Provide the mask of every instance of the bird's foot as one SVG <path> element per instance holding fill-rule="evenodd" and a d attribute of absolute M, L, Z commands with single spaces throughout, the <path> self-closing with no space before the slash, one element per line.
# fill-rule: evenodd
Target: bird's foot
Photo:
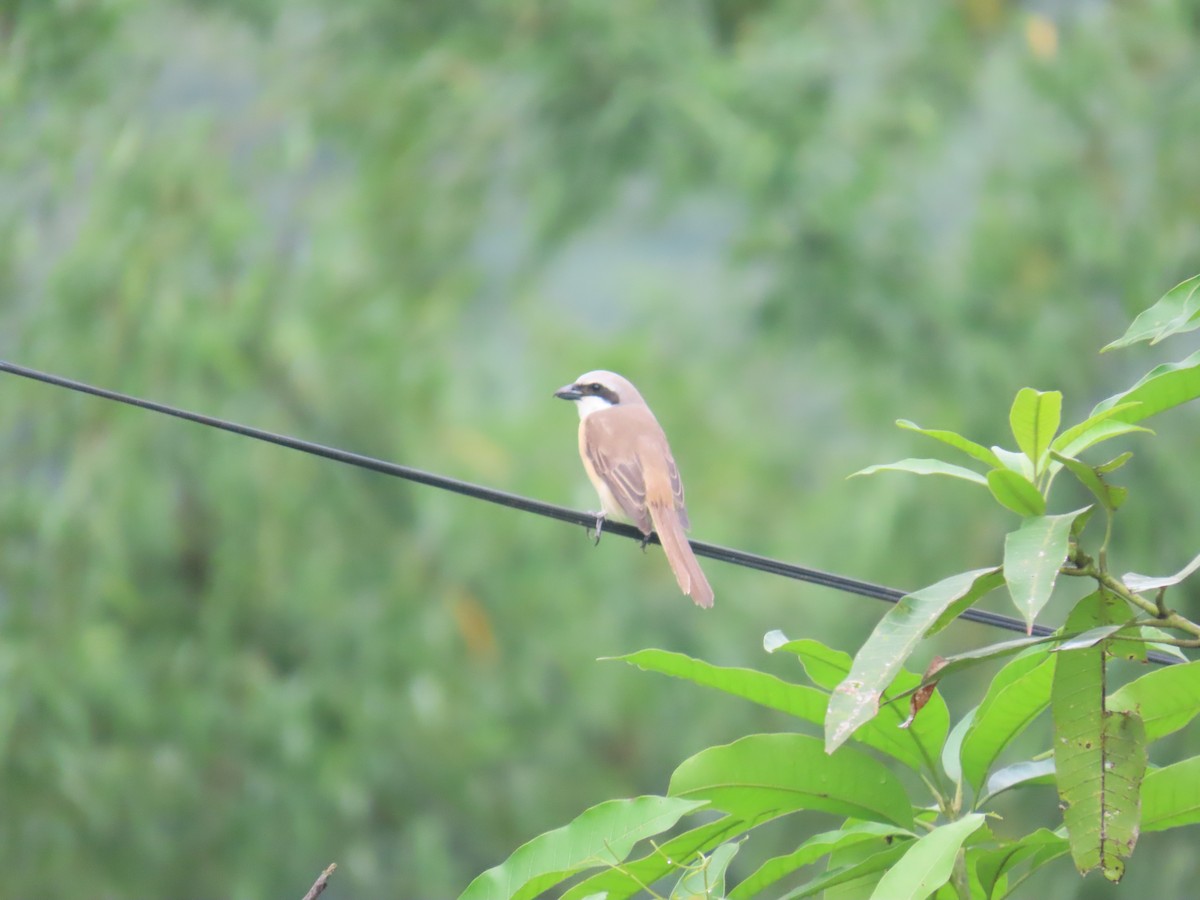
<path fill-rule="evenodd" d="M 602 510 L 596 516 L 594 529 L 589 526 L 587 529 L 588 536 L 592 536 L 593 529 L 594 535 L 593 541 L 594 545 L 598 545 L 600 540 L 606 516 Z"/>
<path fill-rule="evenodd" d="M 647 547 L 650 542 L 651 536 L 650 534 L 643 534 L 640 540 L 640 547 L 643 553 L 645 553 Z"/>

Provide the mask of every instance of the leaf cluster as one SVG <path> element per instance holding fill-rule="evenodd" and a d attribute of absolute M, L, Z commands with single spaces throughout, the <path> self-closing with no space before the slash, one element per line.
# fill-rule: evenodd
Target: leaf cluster
<path fill-rule="evenodd" d="M 1107 569 L 1107 551 L 1126 491 L 1109 480 L 1132 456 L 1130 452 L 1092 464 L 1079 456 L 1101 443 L 1147 429 L 1138 423 L 1200 396 L 1199 353 L 1178 364 L 1157 367 L 1129 389 L 1098 404 L 1083 421 L 1062 429 L 1060 392 L 1021 389 L 1007 417 L 1016 449 L 983 446 L 957 433 L 898 422 L 970 458 L 972 467 L 937 459 L 908 459 L 858 472 L 900 471 L 953 477 L 984 487 L 996 503 L 1022 517 L 1006 537 L 999 565 L 958 573 L 906 596 L 885 614 L 854 658 L 809 639 L 790 640 L 780 631 L 766 635 L 765 651 L 796 656 L 808 683 L 795 683 L 755 669 L 717 666 L 679 653 L 650 648 L 619 658 L 631 665 L 733 695 L 822 729 L 824 740 L 802 733 L 756 734 L 698 752 L 674 770 L 666 796 L 603 802 L 560 829 L 536 838 L 470 884 L 464 900 L 528 898 L 572 878 L 564 898 L 682 897 L 807 897 L 833 888 L 861 898 L 1004 898 L 1044 865 L 1069 853 L 1081 874 L 1099 868 L 1110 881 L 1119 881 L 1140 834 L 1200 822 L 1200 756 L 1150 769 L 1147 746 L 1187 726 L 1200 708 L 1200 662 L 1187 662 L 1177 647 L 1200 645 L 1200 626 L 1166 608 L 1165 592 L 1200 570 L 1200 556 L 1173 576 L 1114 575 Z M 904 667 L 918 645 L 1003 584 L 1029 627 L 1052 599 L 1060 576 L 1090 579 L 1096 588 L 1074 604 L 1054 634 L 995 643 L 933 661 L 922 677 Z M 752 832 L 776 820 L 811 810 L 832 815 L 839 824 L 764 862 L 726 891 L 727 867 Z M 1114 347 L 1200 328 L 1200 301 L 1192 278 L 1138 317 Z M 1064 815 L 1023 834 L 1006 833 L 993 815 L 997 796 L 1049 784 L 1055 786 Z M 979 702 L 955 721 L 937 687 L 975 665 L 1006 659 Z M 1147 645 L 1175 655 L 1183 663 L 1151 671 L 1111 691 L 1106 677 L 1113 657 L 1145 661 Z M 1051 746 L 1027 759 L 1002 765 L 1003 754 L 1048 709 L 1054 727 Z M 1053 512 L 1051 486 L 1064 470 L 1092 495 L 1095 502 L 1081 509 Z M 1098 551 L 1087 552 L 1087 524 L 1098 509 L 1105 523 Z M 686 819 L 703 814 L 705 819 L 654 842 Z M 896 776 L 897 767 L 917 774 L 916 787 Z M 634 855 L 639 840 L 650 847 Z"/>

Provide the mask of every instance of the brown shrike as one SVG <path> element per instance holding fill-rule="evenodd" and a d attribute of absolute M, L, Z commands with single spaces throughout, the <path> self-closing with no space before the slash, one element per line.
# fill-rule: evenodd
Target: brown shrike
<path fill-rule="evenodd" d="M 714 594 L 684 534 L 689 525 L 680 477 L 663 430 L 636 388 L 625 377 L 600 369 L 580 376 L 575 382 L 556 391 L 554 396 L 575 402 L 580 417 L 579 450 L 586 473 L 600 496 L 602 510 L 597 519 L 597 540 L 605 515 L 630 520 L 648 538 L 652 531 L 656 532 L 681 590 L 700 607 L 712 607 Z"/>

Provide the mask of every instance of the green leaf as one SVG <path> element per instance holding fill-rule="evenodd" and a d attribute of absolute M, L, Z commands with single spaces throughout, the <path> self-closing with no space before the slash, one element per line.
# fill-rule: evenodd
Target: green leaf
<path fill-rule="evenodd" d="M 1110 473 L 1120 468 L 1133 457 L 1132 451 L 1125 451 L 1107 462 L 1095 467 L 1097 472 L 1102 475 Z"/>
<path fill-rule="evenodd" d="M 1093 493 L 1104 508 L 1110 511 L 1115 511 L 1124 501 L 1127 495 L 1126 489 L 1108 485 L 1103 479 L 1097 469 L 1076 459 L 1051 451 L 1052 457 L 1067 468 L 1083 486 Z"/>
<path fill-rule="evenodd" d="M 1147 773 L 1142 787 L 1142 809 L 1141 830 L 1149 832 L 1162 830 L 1200 822 L 1200 757 L 1192 757 L 1182 761 Z"/>
<path fill-rule="evenodd" d="M 961 754 L 964 777 L 979 793 L 990 767 L 1012 740 L 1024 731 L 1049 704 L 1056 658 L 1044 647 L 1035 647 L 1011 661 L 996 674 L 974 718 L 974 722 L 964 739 Z"/>
<path fill-rule="evenodd" d="M 1190 563 L 1177 573 L 1171 576 L 1152 577 L 1139 575 L 1135 573 L 1128 573 L 1123 576 L 1122 581 L 1129 590 L 1139 593 L 1149 591 L 1154 591 L 1176 585 L 1200 569 L 1200 554 L 1190 562 Z"/>
<path fill-rule="evenodd" d="M 460 900 L 503 900 L 535 897 L 577 873 L 593 867 L 620 864 L 638 841 L 661 833 L 674 826 L 681 817 L 706 805 L 703 801 L 666 797 L 645 796 L 627 800 L 610 800 L 588 809 L 567 825 L 536 837 L 518 848 L 506 861 L 476 877 L 460 896 Z"/>
<path fill-rule="evenodd" d="M 1061 423 L 1062 393 L 1057 391 L 1042 392 L 1027 387 L 1019 391 L 1010 410 L 1010 427 L 1019 447 L 1033 465 L 1035 474 L 1041 471 L 1043 458 Z"/>
<path fill-rule="evenodd" d="M 656 649 L 647 649 L 623 656 L 608 658 L 629 663 L 645 671 L 655 672 L 683 679 L 728 693 L 817 724 L 823 724 L 828 698 L 826 693 L 806 686 L 791 684 L 767 673 L 744 668 L 721 667 L 674 652 Z"/>
<path fill-rule="evenodd" d="M 728 842 L 718 847 L 707 857 L 691 865 L 680 878 L 671 893 L 670 900 L 690 900 L 694 898 L 725 897 L 725 877 L 729 864 L 740 848 L 740 842 Z"/>
<path fill-rule="evenodd" d="M 907 595 L 887 611 L 856 656 L 850 672 L 834 691 L 830 701 L 825 728 L 827 750 L 831 753 L 845 742 L 860 726 L 874 717 L 879 709 L 879 700 L 919 641 L 949 607 L 971 603 L 998 585 L 1002 578 L 996 569 L 981 569 L 954 575 L 934 585 Z"/>
<path fill-rule="evenodd" d="M 932 769 L 931 761 L 935 759 L 949 728 L 949 713 L 943 698 L 935 692 L 909 729 L 898 728 L 906 716 L 907 706 L 897 702 L 890 702 L 881 707 L 880 715 L 857 731 L 852 740 L 886 753 L 915 771 L 925 768 Z M 833 691 L 851 672 L 852 661 L 849 655 L 809 639 L 787 641 L 781 632 L 772 632 L 769 636 L 775 649 L 792 653 L 798 656 L 809 678 L 822 689 Z M 901 671 L 883 696 L 884 701 L 901 697 L 921 684 L 921 677 L 907 671 Z"/>
<path fill-rule="evenodd" d="M 900 427 L 933 438 L 957 449 L 977 460 L 986 464 L 990 467 L 1000 467 L 1002 464 L 993 451 L 954 432 L 945 430 L 925 429 L 908 420 L 900 419 L 895 423 Z"/>
<path fill-rule="evenodd" d="M 998 567 L 992 570 L 995 574 L 979 581 L 975 587 L 950 604 L 935 620 L 925 633 L 925 638 L 936 634 L 955 621 L 968 609 L 984 596 L 1000 586 L 1003 582 L 1003 571 Z M 939 676 L 946 673 L 939 669 Z"/>
<path fill-rule="evenodd" d="M 1027 630 L 1031 632 L 1036 616 L 1049 600 L 1061 567 L 1067 556 L 1071 524 L 1084 510 L 1080 509 L 1066 514 L 1028 518 L 1017 530 L 1006 535 L 1004 555 L 1004 576 L 1014 603 L 1025 619 Z"/>
<path fill-rule="evenodd" d="M 1005 875 L 1026 861 L 1032 861 L 1031 870 L 1064 854 L 1069 850 L 1067 839 L 1053 832 L 1043 828 L 1028 834 L 998 849 L 983 851 L 977 856 L 976 873 L 988 899 L 993 897 L 999 882 Z"/>
<path fill-rule="evenodd" d="M 654 883 L 677 869 L 680 864 L 688 865 L 698 856 L 777 816 L 767 814 L 757 820 L 747 822 L 727 815 L 683 833 L 658 846 L 641 858 L 625 863 L 618 868 L 608 868 L 593 875 L 575 885 L 562 896 L 562 900 L 582 900 L 602 893 L 609 900 L 624 900 L 642 892 L 645 885 Z"/>
<path fill-rule="evenodd" d="M 968 711 L 951 730 L 942 750 L 941 759 L 943 771 L 955 784 L 961 783 L 963 776 L 961 761 L 961 749 L 963 740 L 967 731 L 970 727 L 978 710 L 978 706 Z"/>
<path fill-rule="evenodd" d="M 1132 387 L 1126 391 L 1102 401 L 1093 409 L 1092 414 L 1105 411 L 1123 403 L 1137 401 L 1140 405 L 1120 411 L 1112 418 L 1129 423 L 1138 422 L 1169 409 L 1200 397 L 1200 350 L 1178 363 L 1158 365 Z"/>
<path fill-rule="evenodd" d="M 1147 741 L 1153 741 L 1184 728 L 1200 711 L 1200 660 L 1153 670 L 1124 685 L 1109 697 L 1108 708 L 1115 710 L 1133 712 L 1143 719 Z"/>
<path fill-rule="evenodd" d="M 1173 657 L 1180 662 L 1188 662 L 1189 658 L 1185 655 L 1179 647 L 1161 642 L 1161 641 L 1173 639 L 1173 636 L 1164 630 L 1153 626 L 1142 625 L 1135 629 L 1136 633 L 1147 641 L 1148 648 Z"/>
<path fill-rule="evenodd" d="M 1099 866 L 1110 881 L 1119 881 L 1124 871 L 1124 860 L 1132 851 L 1138 835 L 1140 786 L 1146 765 L 1145 738 L 1141 720 L 1131 713 L 1104 710 L 1105 646 L 1101 643 L 1089 648 L 1059 652 L 1052 693 L 1053 745 L 1059 792 L 1074 861 L 1081 874 Z M 1081 600 L 1067 619 L 1067 630 L 1087 630 L 1090 626 L 1113 624 L 1113 609 L 1098 592 Z"/>
<path fill-rule="evenodd" d="M 913 843 L 901 859 L 884 874 L 871 896 L 872 900 L 923 900 L 948 881 L 952 873 L 956 856 L 966 839 L 984 825 L 985 817 L 980 814 L 970 814 L 958 820 L 936 828 Z"/>
<path fill-rule="evenodd" d="M 1036 784 L 1041 785 L 1051 785 L 1055 783 L 1055 766 L 1052 758 L 1042 760 L 1026 761 L 1007 766 L 996 771 L 990 775 L 976 804 L 977 808 L 983 806 L 999 794 L 1014 787 Z"/>
<path fill-rule="evenodd" d="M 823 858 L 839 848 L 901 834 L 912 834 L 906 830 L 874 822 L 862 822 L 848 825 L 842 829 L 818 834 L 810 838 L 790 853 L 767 860 L 753 873 L 737 885 L 729 894 L 729 900 L 745 900 L 761 893 L 764 889 L 796 871 Z"/>
<path fill-rule="evenodd" d="M 994 498 L 1007 508 L 1023 517 L 1042 516 L 1046 509 L 1046 500 L 1028 478 L 1009 469 L 993 469 L 987 473 L 986 482 Z"/>
<path fill-rule="evenodd" d="M 1059 634 L 1042 636 L 1021 638 L 988 645 L 943 658 L 945 665 L 934 675 L 934 680 L 941 680 L 985 662 L 1013 655 L 1029 647 L 1061 640 Z"/>
<path fill-rule="evenodd" d="M 1148 341 L 1152 345 L 1174 334 L 1187 332 L 1200 327 L 1200 274 L 1178 284 L 1155 303 L 1136 317 L 1122 337 L 1105 346 L 1101 352 L 1128 346 L 1141 341 Z"/>
<path fill-rule="evenodd" d="M 909 458 L 889 464 L 874 465 L 855 472 L 850 477 L 863 476 L 882 471 L 901 471 L 921 475 L 944 475 L 986 485 L 985 477 L 972 470 L 936 459 L 927 459 Z"/>
<path fill-rule="evenodd" d="M 845 816 L 912 827 L 912 812 L 904 787 L 882 763 L 856 749 L 846 748 L 836 756 L 826 756 L 818 739 L 798 734 L 765 734 L 748 736 L 728 745 L 707 748 L 684 762 L 673 772 L 668 793 L 671 797 L 710 801 L 714 808 L 748 821 L 769 812 L 819 810 Z"/>
<path fill-rule="evenodd" d="M 833 867 L 826 873 L 811 880 L 800 887 L 781 896 L 778 900 L 797 900 L 824 892 L 826 897 L 831 897 L 830 889 L 865 878 L 876 873 L 887 870 L 905 853 L 912 842 L 908 841 L 898 841 L 865 857 L 843 866 Z M 850 846 L 850 850 L 860 849 L 858 846 Z"/>
<path fill-rule="evenodd" d="M 1093 430 L 1118 413 L 1134 406 L 1135 402 L 1129 402 L 1111 407 L 1098 413 L 1093 414 L 1083 421 L 1065 430 L 1051 442 L 1050 448 L 1058 451 L 1067 456 L 1076 456 L 1084 449 L 1092 445 L 1097 441 L 1090 441 L 1088 437 Z"/>
<path fill-rule="evenodd" d="M 1075 440 L 1060 449 L 1061 455 L 1076 458 L 1090 447 L 1108 440 L 1132 433 L 1155 433 L 1150 429 L 1142 426 L 1115 420 L 1101 422 Z M 1110 414 L 1115 415 L 1121 410 L 1137 404 L 1120 405 Z M 1057 471 L 1060 464 L 1052 463 L 1050 467 L 1051 471 Z"/>
<path fill-rule="evenodd" d="M 1031 481 L 1035 478 L 1035 470 L 1033 464 L 1024 453 L 1010 451 L 998 446 L 992 446 L 992 450 L 1005 468 L 1020 475 Z"/>

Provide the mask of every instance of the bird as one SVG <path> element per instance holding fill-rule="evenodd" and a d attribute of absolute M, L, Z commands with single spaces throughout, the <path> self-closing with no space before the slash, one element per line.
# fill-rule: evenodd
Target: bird
<path fill-rule="evenodd" d="M 653 530 L 659 539 L 680 589 L 700 607 L 711 608 L 715 597 L 684 533 L 690 526 L 681 479 L 664 432 L 645 400 L 629 380 L 611 371 L 597 370 L 580 375 L 575 381 L 555 391 L 554 397 L 574 402 L 580 417 L 579 450 L 585 471 L 600 497 L 601 509 L 596 522 L 597 542 L 606 516 L 631 521 L 644 535 L 643 547 Z"/>

